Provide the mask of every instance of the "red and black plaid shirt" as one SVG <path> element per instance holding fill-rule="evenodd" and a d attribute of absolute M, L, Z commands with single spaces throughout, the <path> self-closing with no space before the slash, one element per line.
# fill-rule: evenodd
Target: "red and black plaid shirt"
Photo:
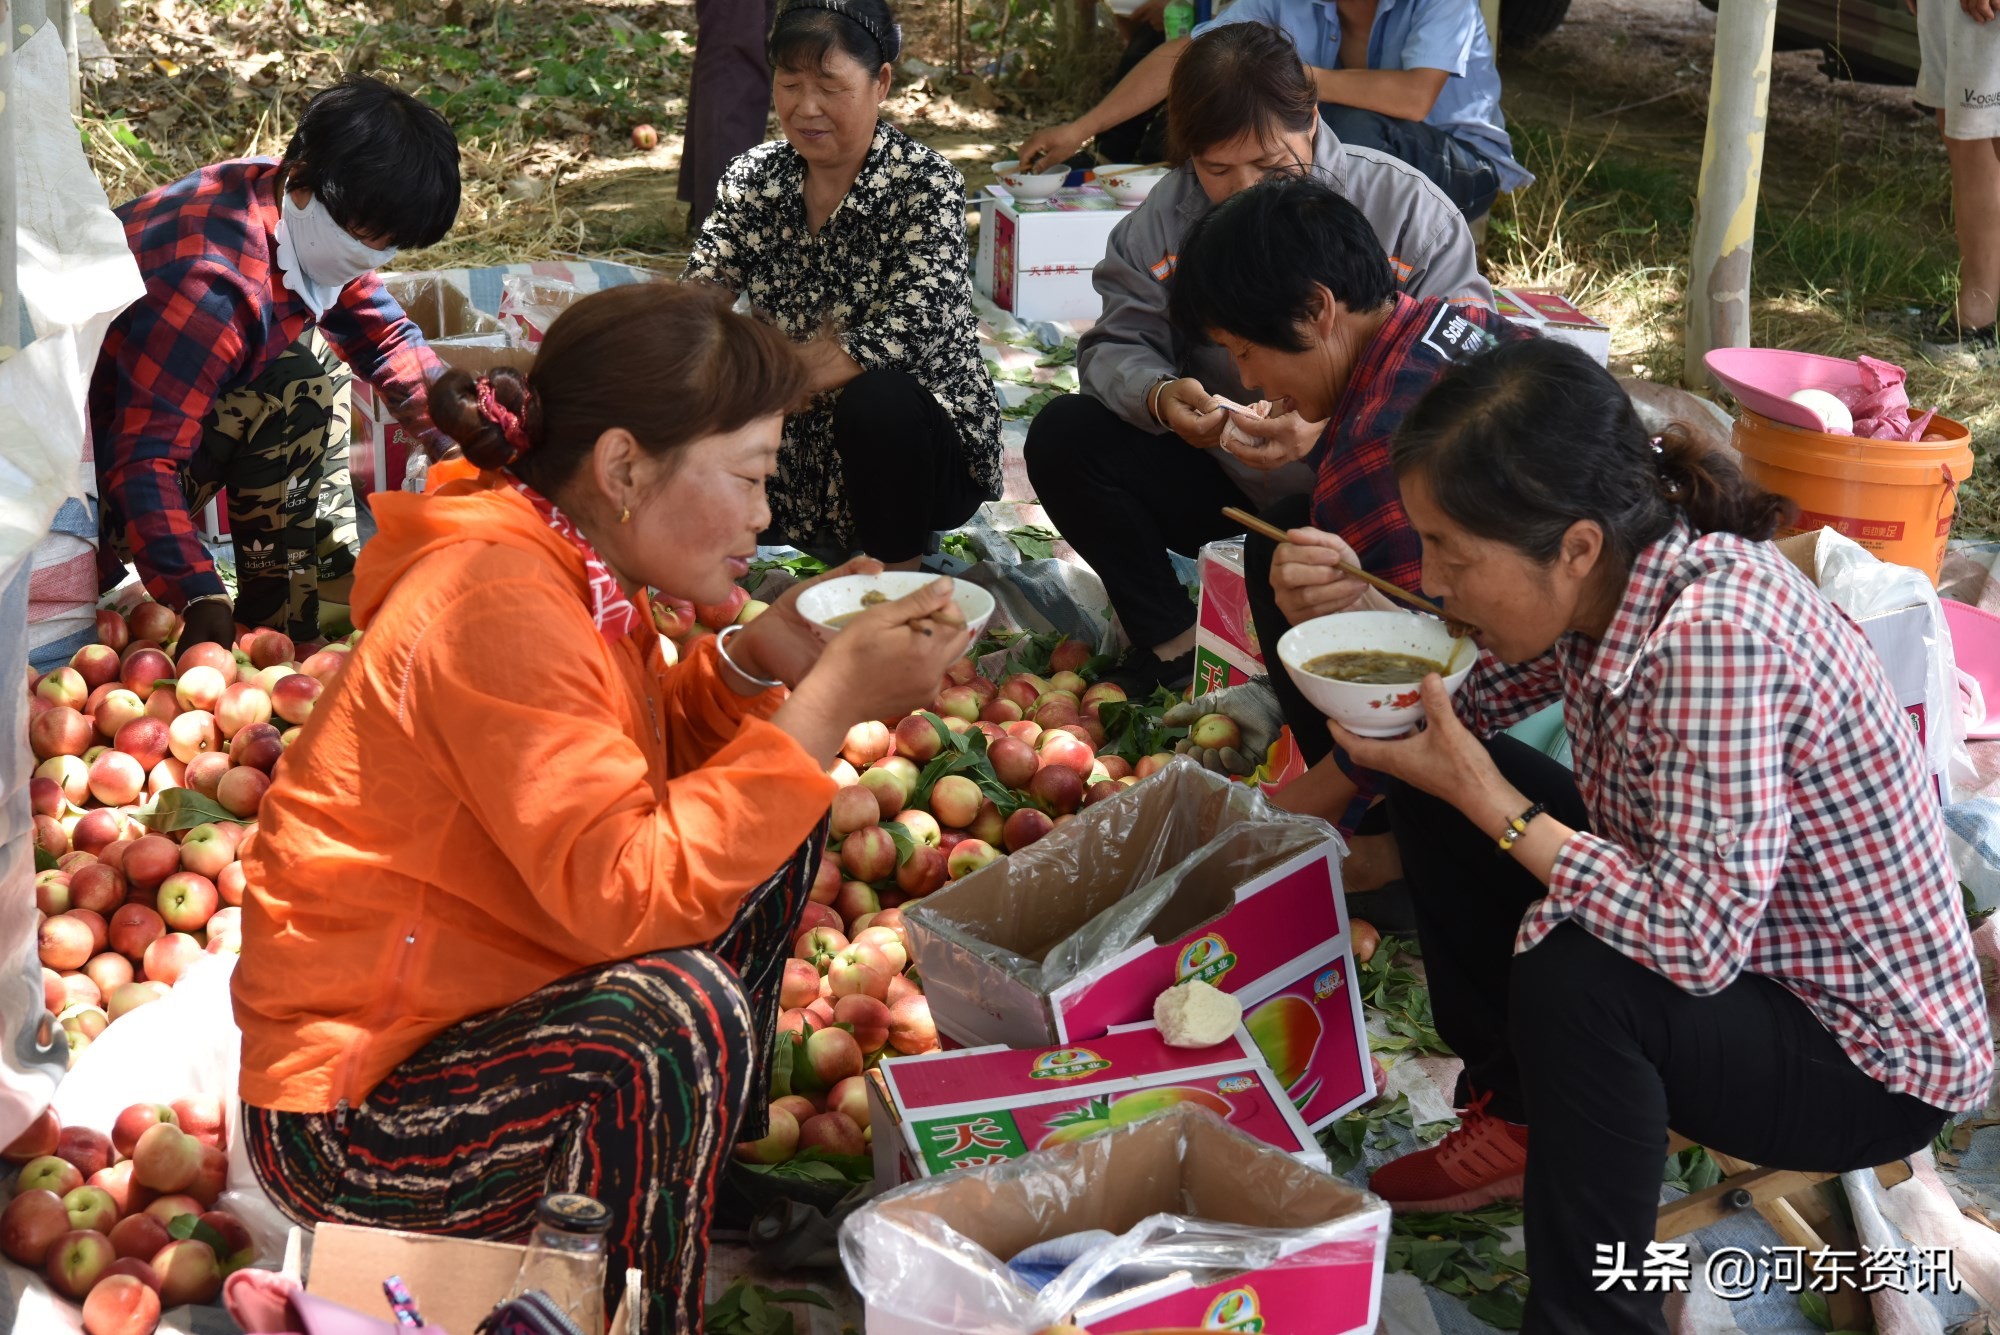
<path fill-rule="evenodd" d="M 303 300 L 282 283 L 273 233 L 281 215 L 275 191 L 277 164 L 265 158 L 217 163 L 117 209 L 146 284 L 146 294 L 112 322 L 91 385 L 89 407 L 105 532 L 124 534 L 148 592 L 177 609 L 194 597 L 224 592 L 188 507 L 179 476 L 202 442 L 204 420 L 219 397 L 254 380 L 315 322 Z M 400 421 L 436 444 L 426 408 L 425 386 L 444 369 L 400 307 L 372 273 L 350 283 L 316 324 L 336 353 L 381 393 Z M 123 575 L 107 547 L 100 552 L 100 576 L 109 584 Z"/>
<path fill-rule="evenodd" d="M 1720 992 L 1746 970 L 1778 980 L 1807 1003 L 1860 1069 L 1883 1084 L 1948 1112 L 1983 1107 L 1995 1065 L 1981 981 L 1923 752 L 1866 637 L 1771 546 L 1720 533 L 1697 537 L 1684 524 L 1640 555 L 1614 622 L 1599 642 L 1572 633 L 1539 659 L 1509 667 L 1483 654 L 1457 700 L 1467 726 L 1488 735 L 1560 699 L 1592 825 L 1562 847 L 1546 895 L 1523 919 L 1516 950 L 1528 950 L 1567 920 L 1697 996 Z"/>
<path fill-rule="evenodd" d="M 1437 297 L 1417 299 L 1398 292 L 1391 315 L 1364 350 L 1332 412 L 1327 431 L 1308 459 L 1318 472 L 1313 497 L 1314 527 L 1340 536 L 1353 548 L 1363 569 L 1414 593 L 1421 590 L 1421 544 L 1404 511 L 1390 455 L 1390 443 L 1406 415 L 1453 365 L 1512 338 L 1532 336 L 1487 307 L 1459 307 Z M 1340 824 L 1351 830 L 1379 786 L 1379 775 L 1357 767 L 1336 751 L 1338 761 L 1359 790 Z"/>

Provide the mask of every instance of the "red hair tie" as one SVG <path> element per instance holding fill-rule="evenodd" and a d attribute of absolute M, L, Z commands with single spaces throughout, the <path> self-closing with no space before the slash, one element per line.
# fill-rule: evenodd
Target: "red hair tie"
<path fill-rule="evenodd" d="M 476 382 L 481 415 L 498 428 L 513 451 L 510 463 L 531 448 L 532 441 L 520 417 L 497 400 L 490 377 L 481 375 Z M 523 409 L 524 413 L 530 398 L 528 391 L 523 387 Z"/>

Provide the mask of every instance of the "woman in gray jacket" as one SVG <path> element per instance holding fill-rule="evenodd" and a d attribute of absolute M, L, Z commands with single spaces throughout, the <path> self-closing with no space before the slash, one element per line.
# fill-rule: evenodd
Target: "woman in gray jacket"
<path fill-rule="evenodd" d="M 1492 307 L 1492 289 L 1479 273 L 1473 240 L 1456 205 L 1420 171 L 1382 152 L 1343 145 L 1320 118 L 1315 86 L 1285 33 L 1248 21 L 1219 28 L 1192 42 L 1174 69 L 1167 102 L 1179 166 L 1115 229 L 1093 281 L 1104 302 L 1100 319 L 1081 339 L 1078 365 L 1082 391 L 1047 404 L 1031 426 L 1025 458 L 1038 498 L 1063 536 L 1099 574 L 1134 650 L 1120 675 L 1129 688 L 1184 687 L 1192 678 L 1195 610 L 1175 573 L 1168 551 L 1192 555 L 1203 544 L 1241 531 L 1220 514 L 1224 504 L 1254 509 L 1310 491 L 1314 475 L 1303 461 L 1326 427 L 1278 404 L 1267 421 L 1239 420 L 1225 448 L 1217 395 L 1242 402 L 1245 393 L 1223 348 L 1186 341 L 1168 319 L 1168 300 L 1180 243 L 1194 223 L 1223 200 L 1275 174 L 1310 172 L 1356 205 L 1382 240 L 1401 292 Z"/>

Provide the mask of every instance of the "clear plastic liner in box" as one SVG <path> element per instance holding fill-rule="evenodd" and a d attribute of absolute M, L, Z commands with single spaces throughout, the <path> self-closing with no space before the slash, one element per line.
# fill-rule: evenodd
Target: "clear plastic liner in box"
<path fill-rule="evenodd" d="M 1206 1108 L 1182 1106 L 1080 1141 L 993 1166 L 944 1174 L 887 1193 L 850 1216 L 841 1229 L 841 1254 L 850 1281 L 867 1303 L 871 1331 L 879 1323 L 901 1330 L 932 1328 L 970 1335 L 1027 1335 L 1103 1303 L 1131 1301 L 1150 1285 L 1214 1283 L 1247 1272 L 1381 1258 L 1388 1208 L 1373 1195 L 1320 1173 L 1232 1128 Z M 1087 1252 L 1038 1292 L 1008 1269 L 1007 1260 L 1039 1241 L 1100 1228 L 1116 1236 Z"/>
<path fill-rule="evenodd" d="M 1140 940 L 1173 941 L 1230 904 L 1226 891 L 1338 834 L 1326 821 L 1276 809 L 1253 786 L 1228 781 L 1182 756 L 1138 788 L 1084 810 L 1076 819 L 956 886 L 933 895 L 905 915 L 917 932 L 919 967 L 926 978 L 953 973 L 945 957 L 956 951 L 986 961 L 1045 993 L 1115 957 Z M 1066 883 L 1070 891 L 1053 905 L 1046 888 L 1053 882 Z"/>

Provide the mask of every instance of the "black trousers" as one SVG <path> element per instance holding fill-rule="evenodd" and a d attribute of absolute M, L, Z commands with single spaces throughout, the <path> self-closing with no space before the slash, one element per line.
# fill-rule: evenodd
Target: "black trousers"
<path fill-rule="evenodd" d="M 1055 526 L 1099 576 L 1131 643 L 1142 650 L 1172 640 L 1193 626 L 1197 609 L 1176 575 L 1168 551 L 1193 556 L 1204 543 L 1241 533 L 1241 527 L 1222 516 L 1222 506 L 1248 507 L 1250 503 L 1210 451 L 1192 447 L 1171 433 L 1153 434 L 1131 426 L 1100 401 L 1079 393 L 1053 399 L 1032 421 L 1025 449 L 1026 466 L 1038 499 Z"/>
<path fill-rule="evenodd" d="M 1849 1171 L 1881 1164 L 1917 1151 L 1940 1130 L 1946 1114 L 1865 1075 L 1795 993 L 1769 978 L 1745 972 L 1714 996 L 1695 996 L 1569 922 L 1520 956 L 1512 953 L 1519 921 L 1546 888 L 1447 803 L 1394 782 L 1387 801 L 1413 899 L 1438 1031 L 1466 1063 L 1461 1089 L 1491 1094 L 1490 1113 L 1531 1126 L 1524 1219 L 1531 1288 L 1524 1330 L 1530 1335 L 1664 1335 L 1663 1294 L 1597 1289 L 1598 1246 L 1624 1244 L 1626 1266 L 1638 1267 L 1654 1239 L 1667 1129 L 1721 1152 L 1765 1166 L 1811 1171 Z M 1526 745 L 1501 736 L 1488 749 L 1509 781 L 1573 828 L 1587 828 L 1587 813 L 1569 770 Z"/>
<path fill-rule="evenodd" d="M 986 497 L 973 481 L 957 428 L 933 394 L 905 370 L 881 369 L 866 371 L 841 389 L 833 411 L 834 444 L 842 463 L 846 496 L 854 524 L 854 547 L 885 562 L 902 562 L 923 556 L 933 532 L 956 527 L 972 517 Z"/>
<path fill-rule="evenodd" d="M 1500 178 L 1495 165 L 1481 153 L 1430 124 L 1335 104 L 1321 103 L 1320 114 L 1343 144 L 1377 149 L 1405 161 L 1431 179 L 1459 207 L 1469 223 L 1485 216 L 1490 210 L 1499 190 Z"/>
<path fill-rule="evenodd" d="M 1096 149 L 1106 162 L 1143 163 L 1164 160 L 1167 156 L 1166 137 L 1167 116 L 1165 104 L 1161 103 L 1116 126 L 1106 129 L 1097 136 Z M 1130 39 L 1106 88 L 1107 93 L 1165 40 L 1161 30 L 1148 24 L 1140 24 Z"/>
<path fill-rule="evenodd" d="M 688 229 L 696 232 L 713 206 L 721 177 L 733 158 L 764 141 L 771 100 L 771 74 L 766 64 L 765 47 L 776 16 L 777 0 L 696 0 L 696 51 L 692 69 L 678 197 L 691 205 Z"/>

